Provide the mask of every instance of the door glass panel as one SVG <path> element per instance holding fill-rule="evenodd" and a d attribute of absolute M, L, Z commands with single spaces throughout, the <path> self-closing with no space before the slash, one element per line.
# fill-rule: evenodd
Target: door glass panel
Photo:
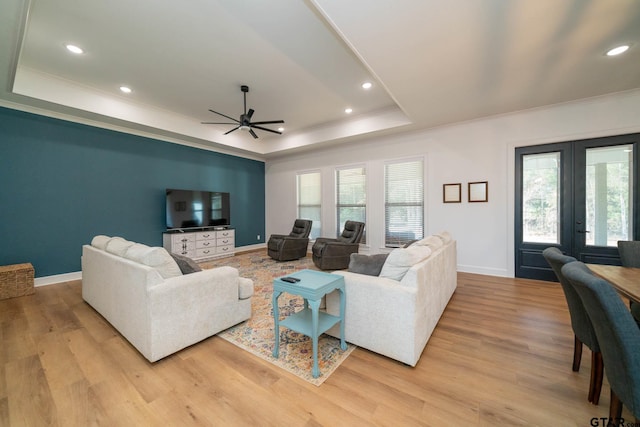
<path fill-rule="evenodd" d="M 559 219 L 560 193 L 560 152 L 555 152 L 548 153 L 523 155 L 522 177 L 523 181 L 522 189 L 523 241 L 528 242 L 559 244 L 559 229 L 560 223 Z"/>
<path fill-rule="evenodd" d="M 586 150 L 586 216 L 585 220 L 586 230 L 586 244 L 593 246 L 605 246 L 616 247 L 618 240 L 632 240 L 629 236 L 633 236 L 632 223 L 632 190 L 631 186 L 633 145 L 621 145 L 608 147 L 592 148 Z"/>

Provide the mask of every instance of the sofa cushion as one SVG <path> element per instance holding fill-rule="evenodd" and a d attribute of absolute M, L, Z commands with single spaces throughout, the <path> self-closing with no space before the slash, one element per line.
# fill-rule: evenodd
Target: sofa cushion
<path fill-rule="evenodd" d="M 397 248 L 390 252 L 383 266 L 379 276 L 389 278 L 395 280 L 400 281 L 411 267 L 421 261 L 429 257 L 432 252 L 430 247 L 423 245 L 415 245 L 415 244 L 407 248 Z"/>
<path fill-rule="evenodd" d="M 202 271 L 202 268 L 194 261 L 190 258 L 185 256 L 173 253 L 170 253 L 171 256 L 177 264 L 181 271 L 183 275 L 192 273 Z"/>
<path fill-rule="evenodd" d="M 151 247 L 150 250 L 145 253 L 141 260 L 141 263 L 156 269 L 164 279 L 176 277 L 183 275 L 177 263 L 165 249 L 161 247 Z"/>
<path fill-rule="evenodd" d="M 152 247 L 139 243 L 134 243 L 128 247 L 123 257 L 135 262 L 149 266 L 156 269 L 164 279 L 168 279 L 166 278 L 181 276 L 183 273 L 175 260 L 163 247 Z"/>
<path fill-rule="evenodd" d="M 108 241 L 106 245 L 105 250 L 110 253 L 118 256 L 123 257 L 130 246 L 134 245 L 134 242 L 128 241 L 120 237 L 113 237 Z"/>
<path fill-rule="evenodd" d="M 451 235 L 446 230 L 435 235 L 436 237 L 440 238 L 445 245 L 449 243 L 452 239 Z"/>
<path fill-rule="evenodd" d="M 350 272 L 374 276 L 379 276 L 382 268 L 389 254 L 379 254 L 369 255 L 354 253 L 350 254 L 350 260 L 348 270 Z"/>
<path fill-rule="evenodd" d="M 146 255 L 152 248 L 144 244 L 139 243 L 135 243 L 129 247 L 126 251 L 123 257 L 139 263 L 143 263 L 143 259 Z"/>
<path fill-rule="evenodd" d="M 429 247 L 432 251 L 435 251 L 443 246 L 444 244 L 442 239 L 436 236 L 432 235 L 413 243 L 410 247 L 423 246 Z"/>
<path fill-rule="evenodd" d="M 95 247 L 98 249 L 105 250 L 107 244 L 111 238 L 110 236 L 102 235 L 97 235 L 92 239 L 91 244 L 91 246 Z"/>
<path fill-rule="evenodd" d="M 238 288 L 239 296 L 238 294 L 239 299 L 243 300 L 249 298 L 253 295 L 254 291 L 254 286 L 252 280 L 247 278 L 239 277 L 238 280 Z"/>

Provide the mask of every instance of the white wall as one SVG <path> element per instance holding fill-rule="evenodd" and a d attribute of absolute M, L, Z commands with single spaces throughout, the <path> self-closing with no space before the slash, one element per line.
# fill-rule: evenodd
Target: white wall
<path fill-rule="evenodd" d="M 367 246 L 362 252 L 378 253 L 383 251 L 384 226 L 383 209 L 383 177 L 385 160 L 425 156 L 425 234 L 448 230 L 458 242 L 458 270 L 491 275 L 514 277 L 514 226 L 513 222 L 514 202 L 514 165 L 515 147 L 629 133 L 640 132 L 640 90 L 622 93 L 463 123 L 407 134 L 375 138 L 367 141 L 344 144 L 321 150 L 266 162 L 266 234 L 289 232 L 296 215 L 296 172 L 320 169 L 323 177 L 323 236 L 335 236 L 334 189 L 334 171 L 336 167 L 354 164 L 366 164 L 368 177 Z M 489 181 L 488 203 L 467 203 L 467 183 L 475 181 Z M 442 185 L 446 183 L 463 183 L 462 204 L 442 204 Z"/>

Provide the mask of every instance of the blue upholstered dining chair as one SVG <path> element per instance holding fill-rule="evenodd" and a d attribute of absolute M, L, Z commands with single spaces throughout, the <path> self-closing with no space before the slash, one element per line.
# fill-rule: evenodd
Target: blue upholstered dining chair
<path fill-rule="evenodd" d="M 574 340 L 573 371 L 577 372 L 580 366 L 583 346 L 584 343 L 591 351 L 592 357 L 590 383 L 588 397 L 588 401 L 597 405 L 600 397 L 603 377 L 603 364 L 602 357 L 594 329 L 580 297 L 572 286 L 563 275 L 561 269 L 565 265 L 577 260 L 573 257 L 565 255 L 556 247 L 549 247 L 542 252 L 543 256 L 552 268 L 560 283 L 563 290 L 568 307 L 571 321 L 571 325 L 574 332 Z"/>
<path fill-rule="evenodd" d="M 622 265 L 626 267 L 640 268 L 640 241 L 618 241 L 617 244 Z M 639 327 L 640 327 L 640 304 L 630 301 L 630 311 Z"/>
<path fill-rule="evenodd" d="M 578 293 L 591 320 L 601 349 L 605 370 L 611 389 L 610 420 L 619 420 L 622 412 L 622 404 L 626 406 L 638 420 L 640 416 L 640 332 L 632 316 L 620 297 L 610 283 L 594 275 L 583 262 L 576 261 L 562 267 L 562 273 Z"/>

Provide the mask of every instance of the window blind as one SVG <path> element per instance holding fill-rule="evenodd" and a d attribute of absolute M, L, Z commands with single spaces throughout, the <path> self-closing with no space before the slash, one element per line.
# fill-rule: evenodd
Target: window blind
<path fill-rule="evenodd" d="M 347 220 L 357 221 L 366 223 L 366 169 L 363 167 L 336 169 L 336 199 L 337 221 L 337 235 L 340 235 Z M 366 228 L 362 238 L 361 243 L 366 243 Z"/>
<path fill-rule="evenodd" d="M 385 247 L 400 247 L 409 241 L 416 239 L 422 239 L 424 235 L 424 188 L 423 159 L 390 163 L 385 164 Z"/>
<path fill-rule="evenodd" d="M 322 235 L 321 234 L 321 176 L 320 172 L 310 172 L 306 173 L 301 173 L 297 175 L 297 218 L 312 220 L 312 227 L 309 238 L 313 240 Z"/>

